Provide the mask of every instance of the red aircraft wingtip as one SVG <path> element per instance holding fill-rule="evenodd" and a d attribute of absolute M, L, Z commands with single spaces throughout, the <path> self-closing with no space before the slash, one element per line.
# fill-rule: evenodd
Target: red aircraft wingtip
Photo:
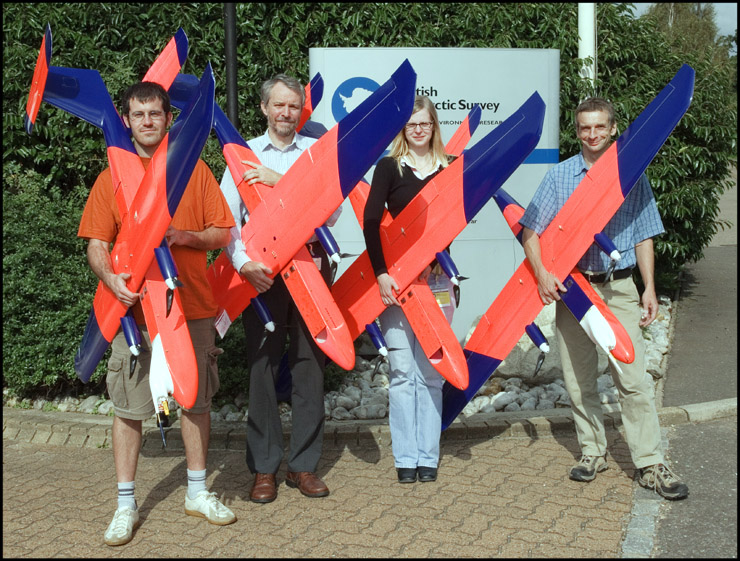
<path fill-rule="evenodd" d="M 52 44 L 52 38 L 50 26 L 48 23 L 47 25 L 35 68 L 25 114 L 24 122 L 26 133 L 31 134 L 43 97 L 49 70 Z"/>
<path fill-rule="evenodd" d="M 635 357 L 633 348 L 628 348 L 621 344 L 618 339 L 617 345 L 611 352 L 612 356 L 619 361 L 626 364 L 630 364 L 634 361 Z"/>
<path fill-rule="evenodd" d="M 318 72 L 305 88 L 305 102 L 296 130 L 300 131 L 310 117 L 316 107 L 323 97 L 323 78 Z"/>
<path fill-rule="evenodd" d="M 179 72 L 187 57 L 188 51 L 188 40 L 186 35 L 181 27 L 170 40 L 146 73 L 142 80 L 155 82 L 169 89 Z"/>
<path fill-rule="evenodd" d="M 323 347 L 321 347 L 323 352 L 328 356 L 340 367 L 345 370 L 350 371 L 354 369 L 356 361 L 353 344 L 348 346 L 334 348 L 333 352 L 326 352 Z"/>
<path fill-rule="evenodd" d="M 432 361 L 430 356 L 430 361 L 445 379 L 452 385 L 458 389 L 463 391 L 466 390 L 469 384 L 469 376 L 467 367 L 462 368 L 458 366 L 451 365 L 449 359 L 446 364 L 441 364 L 442 360 L 436 361 L 440 363 L 435 365 L 435 361 Z"/>

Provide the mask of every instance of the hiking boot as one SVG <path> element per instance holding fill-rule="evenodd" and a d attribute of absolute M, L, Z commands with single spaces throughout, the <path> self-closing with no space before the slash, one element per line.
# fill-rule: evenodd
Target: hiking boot
<path fill-rule="evenodd" d="M 135 510 L 128 507 L 124 507 L 116 510 L 113 518 L 104 535 L 104 540 L 107 545 L 112 546 L 116 546 L 125 544 L 131 541 L 133 536 L 133 530 L 139 525 L 139 516 L 138 509 Z"/>
<path fill-rule="evenodd" d="M 605 456 L 598 456 L 582 455 L 581 459 L 578 464 L 571 469 L 569 474 L 570 480 L 588 482 L 595 479 L 597 473 L 606 470 L 608 467 Z"/>
<path fill-rule="evenodd" d="M 205 490 L 200 490 L 194 499 L 190 499 L 186 493 L 185 502 L 185 510 L 186 514 L 193 516 L 206 518 L 209 523 L 217 525 L 227 525 L 236 521 L 236 517 L 233 512 L 221 503 L 216 497 L 216 493 L 210 493 Z"/>
<path fill-rule="evenodd" d="M 680 481 L 678 477 L 664 464 L 656 464 L 638 470 L 637 475 L 638 482 L 642 487 L 655 490 L 658 494 L 667 499 L 672 500 L 680 500 L 686 498 L 689 493 L 687 485 Z"/>

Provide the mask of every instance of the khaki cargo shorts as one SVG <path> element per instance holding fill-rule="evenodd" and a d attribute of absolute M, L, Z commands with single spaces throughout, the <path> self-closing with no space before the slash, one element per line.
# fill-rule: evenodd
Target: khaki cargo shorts
<path fill-rule="evenodd" d="M 139 355 L 134 373 L 129 374 L 131 353 L 121 330 L 112 341 L 112 353 L 108 363 L 106 383 L 110 398 L 113 403 L 116 416 L 132 420 L 147 420 L 155 414 L 155 408 L 149 385 L 149 370 L 151 358 L 151 341 L 145 325 L 139 325 L 142 337 L 142 344 L 144 348 Z M 219 388 L 217 357 L 224 351 L 215 346 L 215 329 L 213 325 L 214 317 L 187 321 L 197 362 L 198 372 L 198 395 L 194 406 L 186 411 L 197 414 L 210 412 L 212 398 Z"/>

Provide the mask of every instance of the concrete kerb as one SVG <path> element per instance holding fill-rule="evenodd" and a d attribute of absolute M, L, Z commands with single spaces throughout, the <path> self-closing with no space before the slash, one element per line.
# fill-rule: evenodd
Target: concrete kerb
<path fill-rule="evenodd" d="M 112 422 L 111 418 L 81 413 L 46 412 L 3 407 L 3 439 L 45 444 L 106 448 L 112 445 Z M 442 434 L 442 440 L 476 440 L 492 438 L 541 438 L 561 434 L 575 434 L 571 409 L 560 408 L 533 412 L 480 413 L 457 420 Z M 390 431 L 387 419 L 383 421 L 326 421 L 324 444 L 327 448 L 360 447 L 390 447 Z M 717 401 L 658 409 L 661 426 L 708 421 L 737 415 L 737 397 Z M 214 422 L 211 428 L 210 448 L 214 450 L 245 450 L 246 422 Z M 160 432 L 153 420 L 144 421 L 142 448 L 153 451 L 162 448 Z M 178 420 L 165 430 L 169 450 L 182 450 L 182 439 Z M 606 426 L 617 428 L 621 427 L 621 415 L 618 410 L 605 410 L 604 417 Z M 289 440 L 290 424 L 284 426 L 284 438 Z"/>

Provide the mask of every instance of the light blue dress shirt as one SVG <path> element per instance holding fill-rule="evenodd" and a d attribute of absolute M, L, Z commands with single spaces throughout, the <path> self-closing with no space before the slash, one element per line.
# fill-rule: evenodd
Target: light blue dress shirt
<path fill-rule="evenodd" d="M 261 136 L 248 141 L 248 146 L 259 159 L 261 164 L 281 174 L 285 174 L 288 170 L 298 159 L 305 150 L 315 143 L 316 139 L 307 137 L 296 133 L 292 143 L 282 150 L 274 145 L 267 132 Z M 232 213 L 236 226 L 231 228 L 230 240 L 225 250 L 234 268 L 239 272 L 243 265 L 251 260 L 241 239 L 241 227 L 249 220 L 249 213 L 240 196 L 235 183 L 228 168 L 227 168 L 220 183 L 220 187 Z M 338 218 L 341 211 L 341 207 L 327 220 L 327 225 L 333 225 Z"/>

